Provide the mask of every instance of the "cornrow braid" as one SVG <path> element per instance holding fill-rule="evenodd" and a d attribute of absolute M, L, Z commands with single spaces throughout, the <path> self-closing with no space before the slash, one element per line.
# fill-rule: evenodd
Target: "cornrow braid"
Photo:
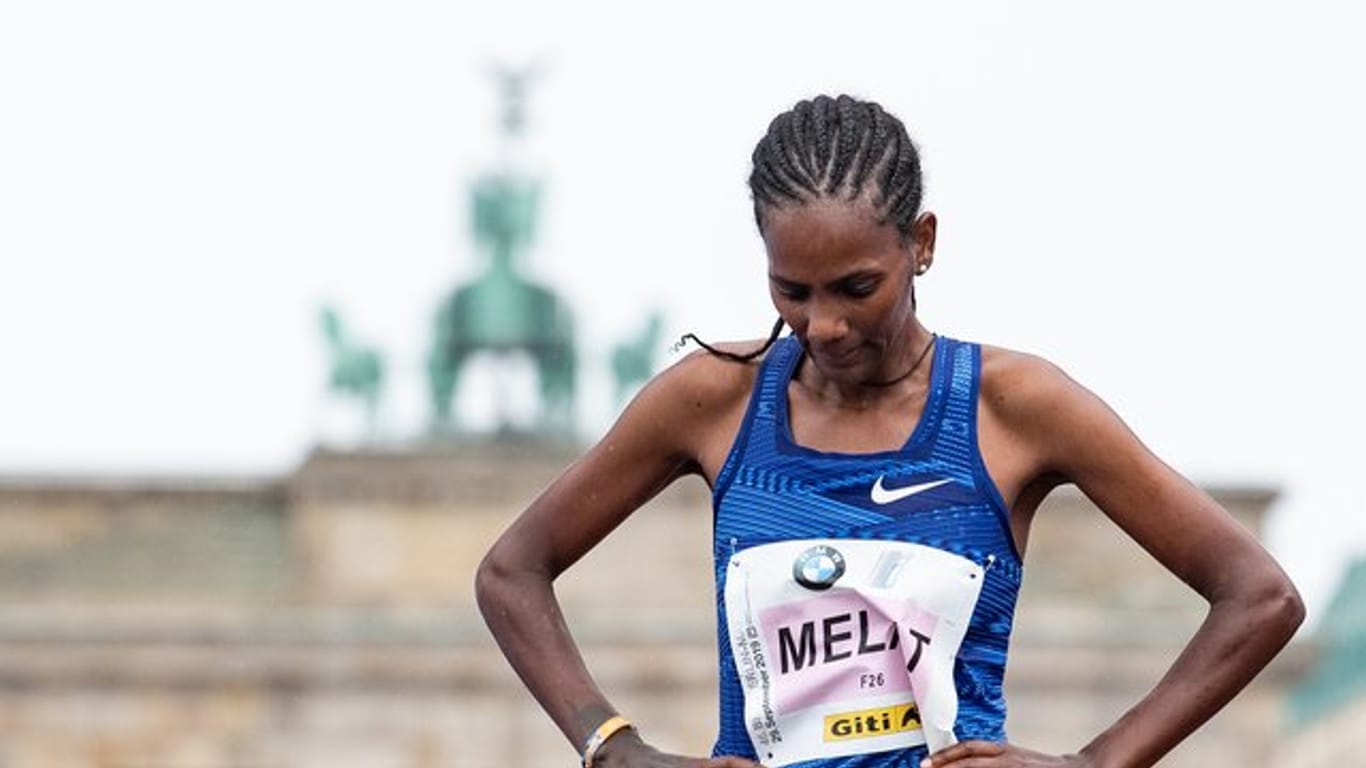
<path fill-rule="evenodd" d="M 753 168 L 749 180 L 756 222 L 762 230 L 764 209 L 833 198 L 849 200 L 867 197 L 881 223 L 893 225 L 903 237 L 909 238 L 921 203 L 923 183 L 918 153 L 902 122 L 876 103 L 842 95 L 834 98 L 824 95 L 803 101 L 774 118 L 752 153 Z"/>
<path fill-rule="evenodd" d="M 852 179 L 849 173 L 857 161 L 867 157 L 868 153 L 863 146 L 863 141 L 868 131 L 866 127 L 860 130 L 854 129 L 859 117 L 852 101 L 847 99 L 838 99 L 835 103 L 835 125 L 831 127 L 835 137 L 835 146 L 827 183 L 824 189 L 819 190 L 824 197 L 838 193 L 844 187 L 845 198 L 852 199 L 859 193 L 867 171 L 861 167 L 856 170 Z"/>
<path fill-rule="evenodd" d="M 807 117 L 812 124 L 812 133 L 814 161 L 818 167 L 827 170 L 820 181 L 823 189 L 830 183 L 829 171 L 833 150 L 830 133 L 832 122 L 829 115 L 831 105 L 829 100 L 819 100 L 813 104 L 812 109 L 807 111 Z"/>

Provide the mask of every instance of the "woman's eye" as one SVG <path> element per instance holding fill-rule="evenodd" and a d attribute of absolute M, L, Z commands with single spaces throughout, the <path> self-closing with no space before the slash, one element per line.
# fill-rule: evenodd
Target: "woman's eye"
<path fill-rule="evenodd" d="M 843 289 L 846 295 L 856 298 L 861 298 L 869 296 L 877 290 L 878 283 L 869 281 L 862 281 L 844 285 Z"/>
<path fill-rule="evenodd" d="M 807 291 L 804 289 L 791 287 L 777 286 L 776 289 L 779 295 L 786 299 L 798 301 L 803 300 L 807 297 Z"/>

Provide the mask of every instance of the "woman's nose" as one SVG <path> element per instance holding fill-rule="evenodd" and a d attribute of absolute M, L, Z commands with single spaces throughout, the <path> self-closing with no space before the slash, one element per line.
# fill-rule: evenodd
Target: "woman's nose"
<path fill-rule="evenodd" d="M 844 315 L 834 303 L 817 301 L 813 300 L 808 309 L 806 336 L 810 342 L 823 342 L 838 341 L 846 335 L 849 329 L 847 320 Z"/>

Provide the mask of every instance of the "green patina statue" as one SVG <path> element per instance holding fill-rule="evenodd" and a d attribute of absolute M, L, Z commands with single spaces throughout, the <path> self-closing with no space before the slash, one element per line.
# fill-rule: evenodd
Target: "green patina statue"
<path fill-rule="evenodd" d="M 519 262 L 533 242 L 540 194 L 540 181 L 515 172 L 509 160 L 525 125 L 524 102 L 529 73 L 498 70 L 497 75 L 503 101 L 501 166 L 479 179 L 472 188 L 472 218 L 477 245 L 487 256 L 487 266 L 475 280 L 456 288 L 438 308 L 428 366 L 434 432 L 458 432 L 451 407 L 462 369 L 475 353 L 490 352 L 500 355 L 529 354 L 538 372 L 541 409 L 535 432 L 548 435 L 568 435 L 573 431 L 576 369 L 573 318 L 566 302 L 546 287 L 532 281 L 518 272 Z M 501 414 L 504 430 L 509 429 L 506 414 Z"/>
<path fill-rule="evenodd" d="M 659 347 L 663 324 L 661 314 L 655 310 L 647 318 L 645 325 L 636 337 L 623 342 L 614 347 L 611 360 L 613 376 L 615 383 L 615 403 L 620 407 L 638 385 L 648 380 L 654 372 L 654 360 L 656 351 Z"/>
<path fill-rule="evenodd" d="M 363 346 L 349 336 L 337 310 L 330 306 L 324 306 L 320 312 L 321 326 L 327 346 L 330 363 L 329 387 L 332 391 L 359 400 L 364 407 L 367 433 L 372 437 L 376 430 L 378 409 L 384 381 L 384 360 L 377 350 Z"/>

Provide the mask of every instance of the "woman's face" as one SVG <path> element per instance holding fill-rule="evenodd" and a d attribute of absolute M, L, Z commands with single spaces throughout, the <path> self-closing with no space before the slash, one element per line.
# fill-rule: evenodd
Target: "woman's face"
<path fill-rule="evenodd" d="M 908 242 L 893 225 L 877 223 L 870 205 L 863 201 L 824 200 L 763 211 L 763 237 L 768 255 L 770 295 L 779 313 L 798 337 L 822 374 L 836 383 L 859 384 L 885 380 L 903 372 L 912 354 L 907 351 L 915 321 L 911 298 L 912 281 L 917 269 L 927 267 L 933 252 L 935 221 L 932 214 L 921 215 Z"/>

